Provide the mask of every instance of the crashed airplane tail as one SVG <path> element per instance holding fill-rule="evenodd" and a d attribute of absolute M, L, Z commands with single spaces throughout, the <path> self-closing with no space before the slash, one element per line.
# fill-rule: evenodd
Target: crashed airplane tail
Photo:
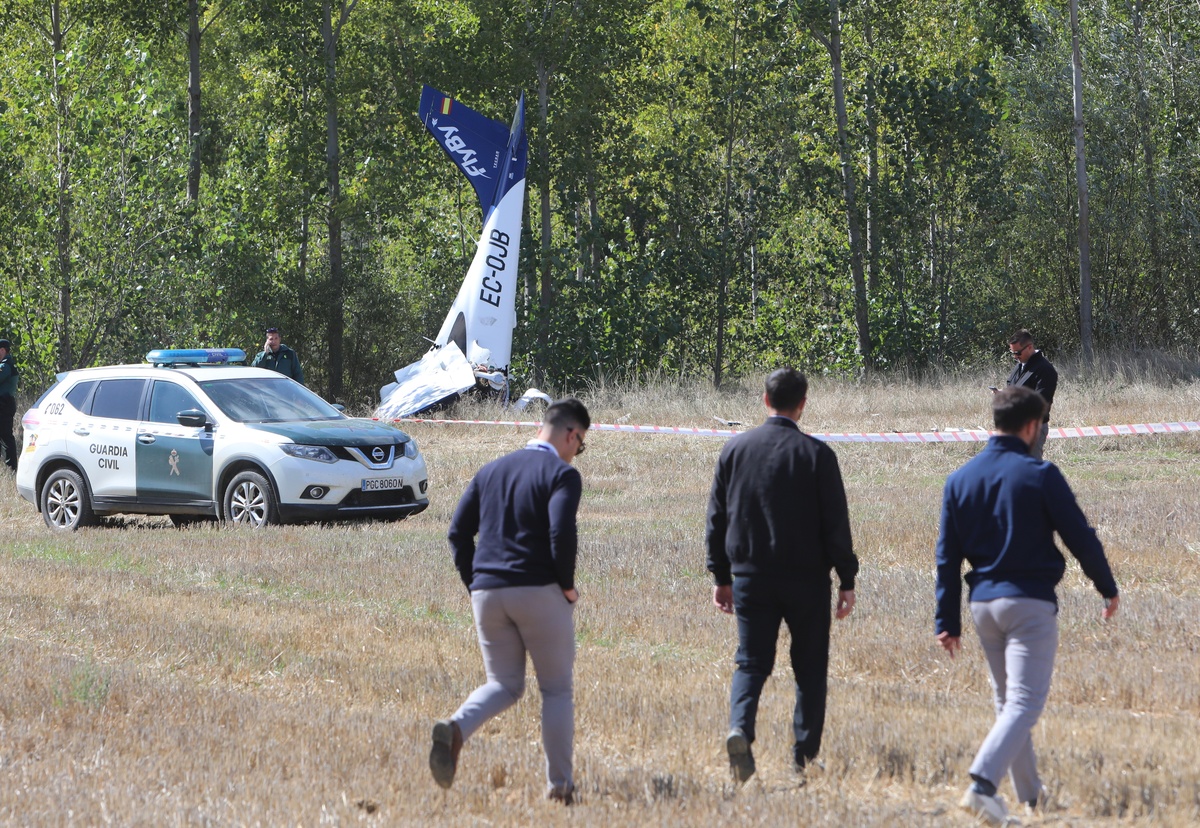
<path fill-rule="evenodd" d="M 482 211 L 483 227 L 472 262 L 434 342 L 434 349 L 423 359 L 396 372 L 396 382 L 381 389 L 382 402 L 375 416 L 395 419 L 417 412 L 481 382 L 506 391 L 516 316 L 516 288 L 528 152 L 524 115 L 524 95 L 520 97 L 511 127 L 492 120 L 432 88 L 424 86 L 418 114 L 429 131 L 475 189 Z"/>

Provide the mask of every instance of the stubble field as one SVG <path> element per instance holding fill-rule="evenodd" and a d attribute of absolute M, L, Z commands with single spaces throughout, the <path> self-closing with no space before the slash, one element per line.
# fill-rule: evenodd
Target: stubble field
<path fill-rule="evenodd" d="M 413 424 L 431 473 L 431 508 L 406 522 L 281 527 L 259 532 L 210 526 L 174 531 L 165 519 L 128 518 L 72 535 L 52 534 L 6 478 L 0 480 L 0 823 L 38 825 L 657 825 L 968 826 L 974 822 L 956 808 L 972 755 L 993 717 L 985 668 L 969 625 L 962 657 L 950 662 L 932 637 L 933 551 L 943 479 L 977 451 L 978 445 L 835 445 L 846 481 L 860 573 L 855 614 L 834 624 L 824 765 L 802 785 L 790 768 L 790 670 L 782 656 L 764 694 L 756 753 L 760 772 L 742 789 L 731 784 L 723 748 L 735 632 L 733 621 L 712 607 L 703 546 L 704 509 L 720 439 L 593 432 L 578 465 L 584 477 L 579 575 L 576 768 L 580 802 L 569 810 L 544 801 L 537 687 L 467 744 L 453 790 L 437 789 L 426 768 L 430 724 L 450 714 L 483 676 L 466 593 L 451 564 L 443 534 L 458 496 L 479 465 L 524 443 L 530 428 Z M 1034 735 L 1050 797 L 1046 812 L 1025 824 L 1187 826 L 1200 820 L 1200 435 L 1050 441 L 1046 456 L 1061 466 L 1104 542 L 1122 591 L 1121 613 L 1108 624 L 1100 620 L 1101 601 L 1072 560 L 1060 589 L 1061 648 L 1050 703 Z M 987 426 L 987 377 L 921 384 L 814 384 L 801 426 L 810 431 L 903 431 Z M 721 391 L 664 384 L 635 390 L 595 388 L 583 395 L 597 421 L 714 427 L 713 415 L 754 425 L 762 419 L 759 384 Z M 1118 379 L 1093 384 L 1065 383 L 1055 406 L 1055 426 L 1198 419 L 1200 383 L 1136 384 Z M 460 416 L 493 419 L 494 409 L 463 407 Z"/>

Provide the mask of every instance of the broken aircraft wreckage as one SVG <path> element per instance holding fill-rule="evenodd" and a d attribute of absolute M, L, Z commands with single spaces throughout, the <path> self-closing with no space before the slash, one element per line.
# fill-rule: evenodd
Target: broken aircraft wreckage
<path fill-rule="evenodd" d="M 421 359 L 395 372 L 395 381 L 380 389 L 381 402 L 373 416 L 379 419 L 398 419 L 422 412 L 472 388 L 486 388 L 507 396 L 513 334 L 516 322 L 515 299 L 528 150 L 524 118 L 524 95 L 520 97 L 511 127 L 488 118 L 435 89 L 424 86 L 418 113 L 427 129 L 475 189 L 483 215 L 483 226 L 472 262 L 430 350 Z M 533 388 L 523 398 L 549 399 Z"/>

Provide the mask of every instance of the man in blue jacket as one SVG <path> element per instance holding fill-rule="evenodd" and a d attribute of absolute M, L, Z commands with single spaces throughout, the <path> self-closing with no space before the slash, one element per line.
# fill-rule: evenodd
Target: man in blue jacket
<path fill-rule="evenodd" d="M 469 484 L 456 509 L 448 534 L 455 565 L 470 594 L 487 680 L 471 694 L 450 719 L 437 722 L 433 727 L 430 767 L 435 780 L 443 789 L 452 786 L 460 748 L 485 722 L 515 704 L 525 691 L 526 652 L 532 658 L 542 698 L 542 735 L 548 783 L 547 798 L 569 805 L 573 802 L 573 666 L 575 650 L 573 612 L 578 596 L 574 581 L 577 546 L 576 514 L 582 491 L 581 475 L 570 463 L 584 450 L 584 436 L 590 425 L 590 414 L 579 400 L 568 398 L 549 405 L 537 435 L 526 447 L 485 465 Z"/>
<path fill-rule="evenodd" d="M 1112 618 L 1119 606 L 1118 589 L 1096 532 L 1090 527 L 1063 475 L 1054 464 L 1032 458 L 1028 452 L 1043 425 L 1047 402 L 1037 391 L 1012 385 L 993 395 L 993 417 L 997 432 L 980 454 L 949 476 L 945 486 L 937 546 L 936 637 L 952 658 L 961 646 L 961 587 L 964 579 L 969 587 L 970 609 L 990 671 L 997 717 L 968 771 L 973 781 L 959 804 L 992 824 L 1003 825 L 1009 815 L 995 788 L 1008 772 L 1019 800 L 1034 810 L 1042 791 L 1030 734 L 1044 707 L 1050 685 L 1058 639 L 1056 586 L 1065 573 L 1065 559 L 1053 540 L 1056 531 L 1104 599 L 1103 619 Z M 964 559 L 972 565 L 970 571 L 960 577 Z"/>

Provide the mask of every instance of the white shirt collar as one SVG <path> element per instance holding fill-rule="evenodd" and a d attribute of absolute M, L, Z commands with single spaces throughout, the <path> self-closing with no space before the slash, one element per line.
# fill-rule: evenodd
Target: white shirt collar
<path fill-rule="evenodd" d="M 535 438 L 527 442 L 526 449 L 546 451 L 558 455 L 557 450 L 551 443 Z"/>

